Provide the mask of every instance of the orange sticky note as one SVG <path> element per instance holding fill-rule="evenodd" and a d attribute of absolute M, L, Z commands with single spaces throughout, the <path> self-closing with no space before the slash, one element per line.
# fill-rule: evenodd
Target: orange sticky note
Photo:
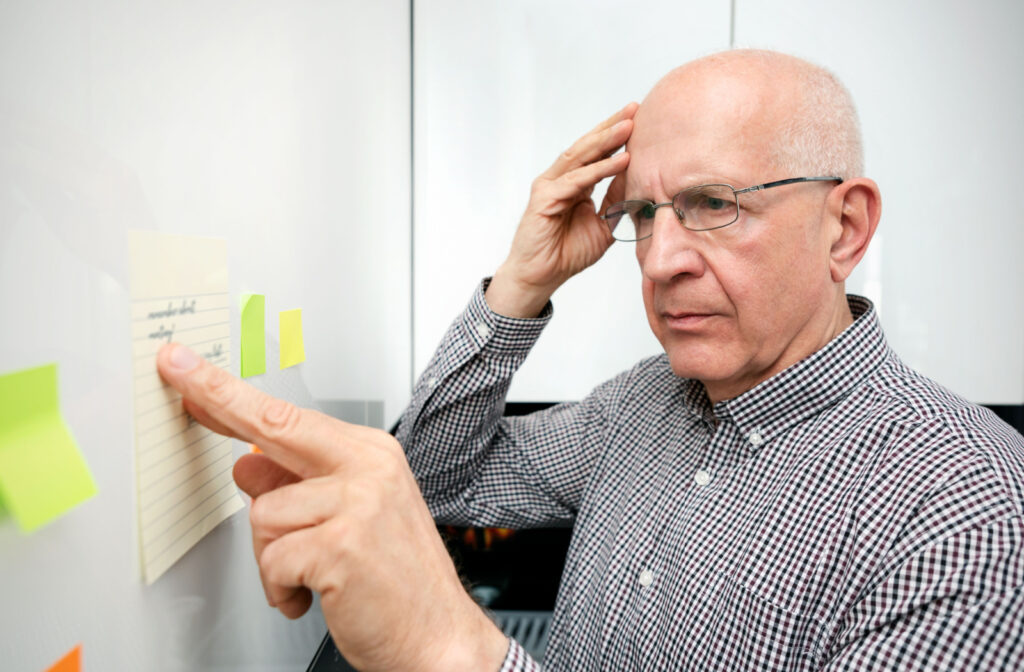
<path fill-rule="evenodd" d="M 61 659 L 47 670 L 47 672 L 81 672 L 81 651 L 82 645 L 79 644 Z"/>

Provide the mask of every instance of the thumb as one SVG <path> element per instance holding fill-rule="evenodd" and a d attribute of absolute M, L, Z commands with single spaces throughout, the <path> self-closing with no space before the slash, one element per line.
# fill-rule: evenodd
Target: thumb
<path fill-rule="evenodd" d="M 602 213 L 610 205 L 624 200 L 625 194 L 625 184 L 624 173 L 620 173 L 613 178 L 609 185 L 602 203 L 601 209 Z"/>

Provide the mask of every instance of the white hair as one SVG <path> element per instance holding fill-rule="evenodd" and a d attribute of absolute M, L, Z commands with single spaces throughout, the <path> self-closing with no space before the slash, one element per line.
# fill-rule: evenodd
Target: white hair
<path fill-rule="evenodd" d="M 862 176 L 864 172 L 862 143 L 858 118 L 852 99 L 848 91 L 834 74 L 820 67 L 809 64 L 798 71 L 802 99 L 794 113 L 781 129 L 774 159 L 783 168 L 794 173 L 813 173 L 817 175 L 836 175 L 846 179 Z"/>
<path fill-rule="evenodd" d="M 834 74 L 822 67 L 799 58 L 768 50 L 740 49 L 715 53 L 699 60 L 712 62 L 741 61 L 758 65 L 769 76 L 784 69 L 793 75 L 800 97 L 788 119 L 781 125 L 772 158 L 773 162 L 789 176 L 834 175 L 847 179 L 864 175 L 863 149 L 858 118 L 850 93 Z"/>

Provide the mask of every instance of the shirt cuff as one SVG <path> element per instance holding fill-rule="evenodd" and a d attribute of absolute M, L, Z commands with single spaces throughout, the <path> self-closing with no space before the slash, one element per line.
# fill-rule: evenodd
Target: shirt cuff
<path fill-rule="evenodd" d="M 508 651 L 499 672 L 543 672 L 540 664 L 535 661 L 515 639 L 509 638 L 510 643 Z"/>
<path fill-rule="evenodd" d="M 491 278 L 486 278 L 477 287 L 463 316 L 462 325 L 465 334 L 480 350 L 496 354 L 524 356 L 528 353 L 553 315 L 553 307 L 549 300 L 537 318 L 516 318 L 501 315 L 492 311 L 486 301 L 484 294 Z"/>

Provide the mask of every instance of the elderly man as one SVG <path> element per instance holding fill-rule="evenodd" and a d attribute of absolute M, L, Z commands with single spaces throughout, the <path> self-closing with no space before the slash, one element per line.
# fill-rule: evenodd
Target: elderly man
<path fill-rule="evenodd" d="M 218 431 L 260 443 L 266 454 L 242 459 L 235 479 L 253 497 L 254 546 L 269 602 L 291 617 L 303 613 L 317 590 L 335 642 L 362 669 L 535 669 L 519 645 L 504 639 L 463 591 L 430 516 L 457 523 L 516 527 L 574 524 L 546 662 L 548 669 L 898 670 L 1010 669 L 1024 665 L 1024 440 L 993 416 L 908 369 L 888 347 L 870 301 L 845 294 L 844 282 L 867 249 L 881 214 L 879 188 L 862 174 L 857 122 L 848 94 L 827 72 L 780 53 L 738 51 L 719 54 L 685 65 L 661 79 L 640 107 L 632 103 L 578 141 L 536 180 L 509 256 L 453 325 L 415 390 L 396 442 L 377 431 L 346 425 L 261 395 L 179 347 L 161 351 L 160 370 L 184 395 L 189 412 Z M 584 400 L 520 419 L 500 419 L 507 384 L 551 314 L 549 298 L 566 279 L 597 261 L 616 238 L 635 245 L 648 321 L 665 351 L 600 386 Z M 594 185 L 614 176 L 600 214 L 589 198 Z"/>

